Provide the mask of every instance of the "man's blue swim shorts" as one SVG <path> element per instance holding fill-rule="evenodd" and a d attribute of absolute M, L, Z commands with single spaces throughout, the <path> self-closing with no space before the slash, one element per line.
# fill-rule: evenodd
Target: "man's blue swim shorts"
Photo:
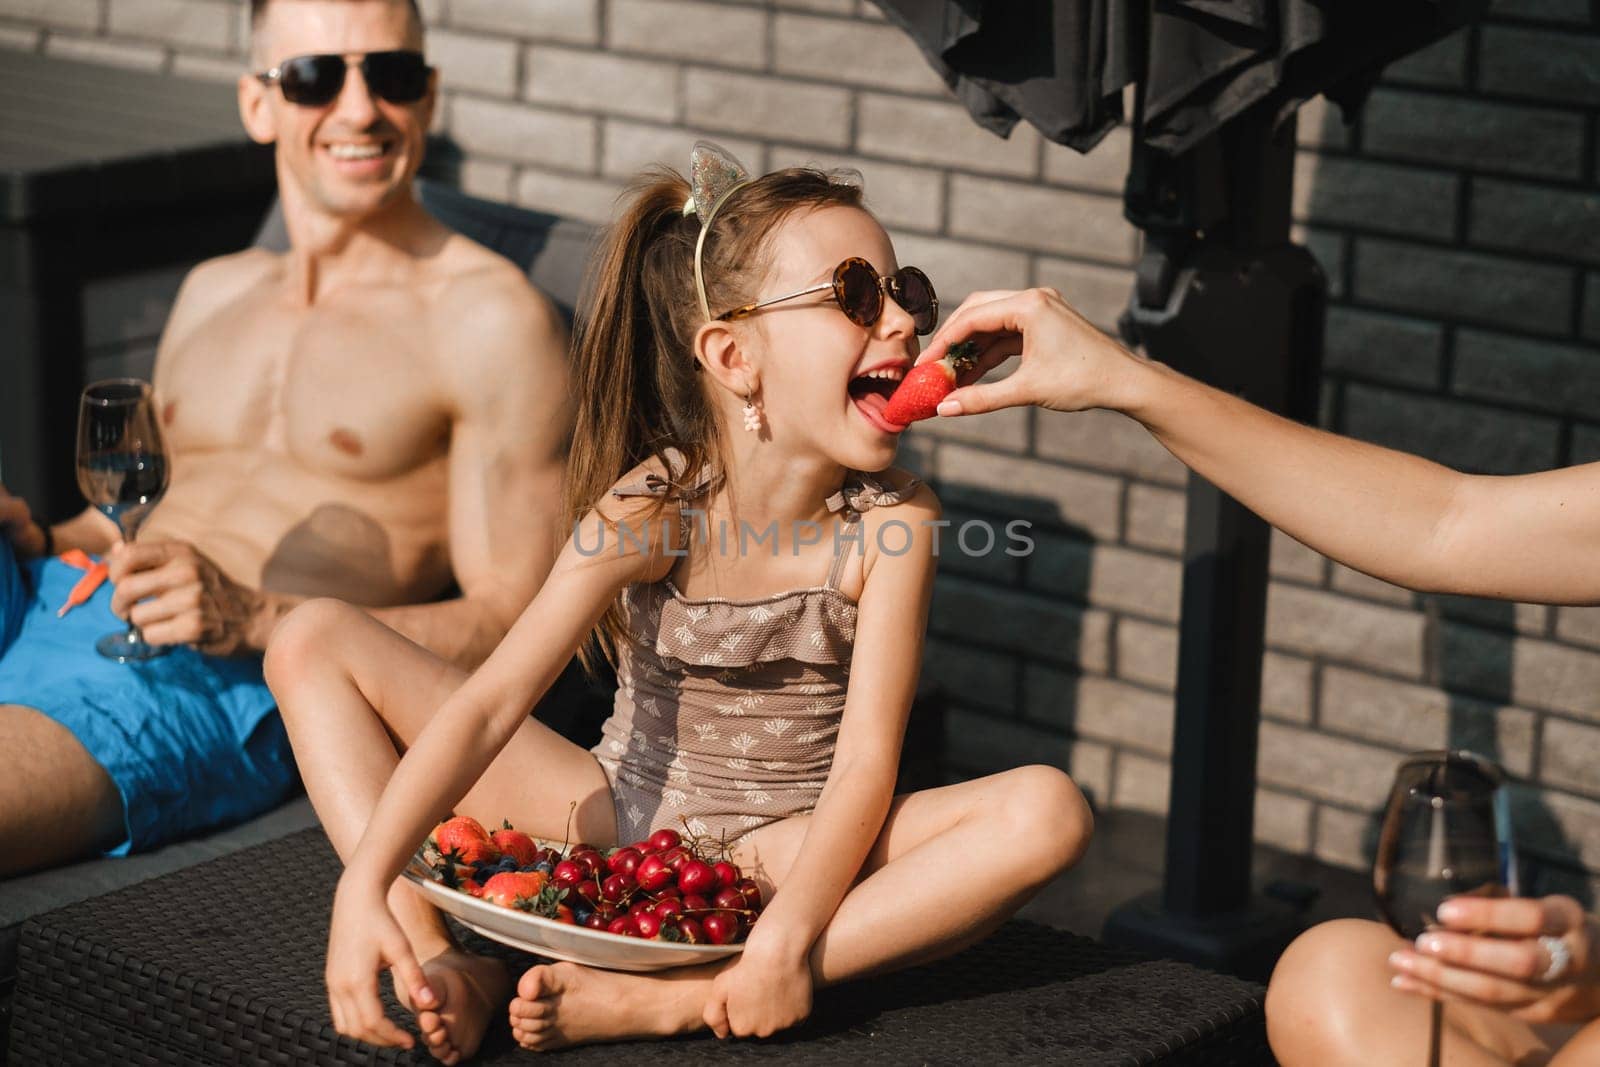
<path fill-rule="evenodd" d="M 104 634 L 126 629 L 127 623 L 110 613 L 112 583 L 103 583 L 90 600 L 58 619 L 57 611 L 84 572 L 58 559 L 17 561 L 9 541 L 0 536 L 0 704 L 33 708 L 66 727 L 110 775 L 123 799 L 126 837 L 107 853 L 121 856 L 246 819 L 278 805 L 299 788 L 289 741 L 263 676 L 260 656 L 218 658 L 181 645 L 160 658 L 122 665 L 98 655 L 93 644 Z"/>

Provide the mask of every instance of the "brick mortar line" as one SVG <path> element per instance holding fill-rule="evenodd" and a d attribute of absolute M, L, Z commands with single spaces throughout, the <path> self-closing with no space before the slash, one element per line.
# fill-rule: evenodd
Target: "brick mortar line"
<path fill-rule="evenodd" d="M 1494 90 L 1457 86 L 1432 85 L 1416 83 L 1397 84 L 1390 82 L 1379 82 L 1374 89 L 1387 89 L 1406 94 L 1505 105 L 1525 109 L 1573 115 L 1589 115 L 1596 109 L 1596 104 L 1558 101 L 1550 96 L 1534 94 L 1516 95 Z"/>
<path fill-rule="evenodd" d="M 1540 265 L 1582 270 L 1600 270 L 1600 263 L 1571 258 L 1556 252 L 1537 252 L 1507 247 L 1432 237 L 1420 234 L 1376 230 L 1366 226 L 1341 222 L 1317 221 L 1315 225 L 1320 229 L 1340 232 L 1347 236 L 1364 239 L 1408 243 L 1433 251 L 1467 252 L 1504 260 L 1520 265 Z M 1489 176 L 1463 173 L 1459 177 L 1477 179 Z M 1300 224 L 1309 221 L 1303 217 L 1292 220 Z"/>
<path fill-rule="evenodd" d="M 1570 422 L 1593 424 L 1600 418 L 1600 411 L 1590 414 L 1557 411 L 1547 408 L 1532 407 L 1515 400 L 1489 401 L 1481 396 L 1451 391 L 1448 386 L 1435 389 L 1387 379 L 1374 378 L 1357 371 L 1329 370 L 1325 372 L 1325 379 L 1338 379 L 1341 383 L 1354 384 L 1396 392 L 1415 398 L 1446 400 L 1479 409 L 1486 408 L 1507 413 L 1541 417 L 1557 421 L 1564 428 Z M 1565 344 L 1569 347 L 1588 348 L 1589 344 L 1552 340 L 1550 335 L 1519 336 L 1518 339 L 1548 344 Z M 1452 339 L 1447 335 L 1441 354 L 1441 370 L 1453 370 L 1453 347 L 1447 343 Z M 1477 324 L 1437 321 L 1447 332 L 1463 326 L 1476 329 Z"/>
<path fill-rule="evenodd" d="M 1499 334 L 1516 339 L 1551 344 L 1564 344 L 1570 347 L 1594 347 L 1594 342 L 1582 336 L 1533 332 L 1522 327 L 1485 320 L 1467 319 L 1430 314 L 1419 308 L 1372 303 L 1349 295 L 1330 300 L 1330 306 L 1402 316 L 1413 320 L 1445 326 L 1462 327 Z M 1324 371 L 1325 375 L 1348 375 L 1343 371 Z M 1547 408 L 1543 413 L 1550 414 Z"/>

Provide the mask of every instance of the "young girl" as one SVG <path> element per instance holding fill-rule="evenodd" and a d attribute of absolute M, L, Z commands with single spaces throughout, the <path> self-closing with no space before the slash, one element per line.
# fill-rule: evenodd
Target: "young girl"
<path fill-rule="evenodd" d="M 1091 820 L 1081 794 L 1061 771 L 1039 765 L 895 798 L 898 753 L 918 674 L 935 564 L 938 505 L 931 491 L 891 465 L 899 431 L 880 411 L 938 314 L 931 286 L 915 268 L 897 269 L 891 243 L 852 185 L 803 168 L 752 178 L 704 144 L 692 159 L 693 187 L 669 171 L 639 185 L 597 258 L 589 317 L 576 342 L 577 420 L 567 495 L 575 526 L 543 588 L 489 659 L 470 677 L 355 610 L 327 600 L 304 605 L 281 624 L 266 661 L 311 799 L 346 867 L 335 895 L 326 976 L 336 1028 L 371 1043 L 410 1046 L 411 1036 L 383 1015 L 376 980 L 387 965 L 431 1052 L 447 1064 L 472 1054 L 511 986 L 501 966 L 455 947 L 439 915 L 396 878 L 418 843 L 451 810 L 559 840 L 576 800 L 575 836 L 601 845 L 627 841 L 686 815 L 693 827 L 736 839 L 734 861 L 754 875 L 770 903 L 734 961 L 639 976 L 561 963 L 529 969 L 517 983 L 509 1014 L 515 1037 L 529 1049 L 710 1028 L 720 1036 L 765 1036 L 806 1018 L 814 987 L 941 957 L 981 939 L 1083 852 Z M 592 633 L 616 667 L 620 687 L 600 745 L 585 752 L 527 715 L 530 708 Z"/>

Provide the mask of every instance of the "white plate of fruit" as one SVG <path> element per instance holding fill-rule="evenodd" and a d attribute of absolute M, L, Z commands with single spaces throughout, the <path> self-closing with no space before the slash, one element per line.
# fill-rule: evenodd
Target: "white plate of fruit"
<path fill-rule="evenodd" d="M 760 888 L 706 839 L 686 839 L 673 829 L 656 830 L 647 839 L 614 849 L 548 842 L 513 829 L 509 823 L 491 834 L 472 818 L 458 815 L 438 825 L 403 873 L 431 903 L 483 936 L 536 955 L 614 970 L 649 971 L 716 960 L 738 952 L 763 903 Z"/>

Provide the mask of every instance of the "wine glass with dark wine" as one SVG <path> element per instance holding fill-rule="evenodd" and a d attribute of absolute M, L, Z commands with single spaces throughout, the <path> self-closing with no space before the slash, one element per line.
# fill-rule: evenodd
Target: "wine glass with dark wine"
<path fill-rule="evenodd" d="M 127 378 L 98 381 L 84 388 L 80 404 L 77 449 L 78 486 L 88 502 L 115 522 L 125 543 L 134 541 L 139 527 L 167 489 L 170 475 L 150 384 L 141 380 Z M 95 647 L 101 655 L 119 662 L 141 661 L 164 654 L 169 648 L 146 643 L 137 626 L 131 624 L 127 632 L 110 634 L 98 640 Z"/>
<path fill-rule="evenodd" d="M 1460 895 L 1495 896 L 1515 895 L 1518 889 L 1503 771 L 1491 761 L 1463 751 L 1413 754 L 1401 764 L 1388 800 L 1374 861 L 1373 882 L 1378 907 L 1386 922 L 1408 942 L 1436 924 L 1436 909 L 1447 898 Z M 1428 1065 L 1439 1065 L 1443 1004 L 1436 999 L 1432 1004 Z"/>

